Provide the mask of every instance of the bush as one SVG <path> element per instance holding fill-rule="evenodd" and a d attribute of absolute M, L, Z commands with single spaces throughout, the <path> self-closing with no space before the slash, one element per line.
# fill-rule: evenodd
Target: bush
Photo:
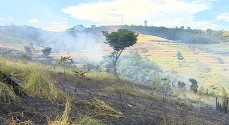
<path fill-rule="evenodd" d="M 224 62 L 222 58 L 218 57 L 217 58 L 217 59 L 220 64 L 224 64 Z"/>
<path fill-rule="evenodd" d="M 185 83 L 183 82 L 178 81 L 178 88 L 183 89 L 185 89 Z"/>
<path fill-rule="evenodd" d="M 147 82 L 152 81 L 157 74 L 162 71 L 159 65 L 145 57 L 141 57 L 138 52 L 131 52 L 130 54 L 120 57 L 120 58 L 117 63 L 117 73 L 120 75 L 126 76 L 135 80 Z M 108 56 L 104 56 L 103 59 L 100 64 L 101 71 L 112 72 L 113 69 L 112 64 L 109 57 Z"/>

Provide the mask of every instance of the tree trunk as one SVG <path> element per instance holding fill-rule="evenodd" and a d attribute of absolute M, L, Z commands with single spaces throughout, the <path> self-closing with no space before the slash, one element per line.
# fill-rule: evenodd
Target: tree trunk
<path fill-rule="evenodd" d="M 114 68 L 113 66 L 114 70 L 114 75 L 117 76 L 116 64 L 117 60 L 116 59 L 113 63 Z"/>

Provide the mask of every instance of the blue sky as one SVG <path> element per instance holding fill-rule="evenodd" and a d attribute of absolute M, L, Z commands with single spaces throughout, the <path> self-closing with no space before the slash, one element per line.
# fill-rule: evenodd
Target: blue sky
<path fill-rule="evenodd" d="M 144 20 L 147 20 L 149 26 L 157 26 L 174 27 L 179 26 L 190 27 L 193 29 L 206 29 L 210 28 L 216 30 L 229 30 L 229 0 L 0 0 L 0 26 L 3 26 L 12 24 L 21 26 L 26 25 L 44 29 L 50 31 L 63 31 L 76 25 L 82 24 L 86 27 L 90 27 L 92 25 L 100 26 L 109 25 L 118 25 L 123 24 L 132 25 L 144 25 Z"/>

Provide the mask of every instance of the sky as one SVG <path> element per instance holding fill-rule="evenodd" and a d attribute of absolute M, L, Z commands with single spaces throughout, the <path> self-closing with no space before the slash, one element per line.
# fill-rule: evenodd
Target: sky
<path fill-rule="evenodd" d="M 202 29 L 225 30 L 229 30 L 229 0 L 0 0 L 0 26 L 12 25 L 23 26 L 25 25 L 43 29 L 49 31 L 57 31 L 55 32 L 63 31 L 77 25 L 82 25 L 86 27 L 90 27 L 92 25 L 100 26 L 115 25 L 144 25 L 145 19 L 147 22 L 147 26 L 162 26 L 172 28 L 184 26 L 185 28 L 190 27 L 193 29 Z"/>

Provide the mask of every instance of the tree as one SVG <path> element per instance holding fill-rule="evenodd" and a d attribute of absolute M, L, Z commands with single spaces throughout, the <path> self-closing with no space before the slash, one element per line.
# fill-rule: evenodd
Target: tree
<path fill-rule="evenodd" d="M 145 20 L 144 22 L 144 26 L 147 27 L 148 22 Z"/>
<path fill-rule="evenodd" d="M 181 26 L 180 29 L 184 29 L 184 26 Z"/>
<path fill-rule="evenodd" d="M 46 47 L 42 50 L 43 56 L 48 57 L 50 55 L 52 48 L 48 47 Z"/>
<path fill-rule="evenodd" d="M 192 30 L 191 27 L 187 27 L 187 30 Z"/>
<path fill-rule="evenodd" d="M 180 51 L 177 51 L 177 55 L 176 53 L 177 56 L 178 61 L 179 60 L 183 60 L 184 58 Z"/>
<path fill-rule="evenodd" d="M 114 50 L 111 54 L 110 58 L 111 58 L 113 64 L 114 72 L 114 73 L 117 77 L 116 67 L 117 61 L 121 54 L 123 50 L 127 47 L 131 46 L 135 44 L 137 40 L 138 34 L 137 34 L 134 32 L 130 30 L 124 29 L 118 29 L 118 31 L 109 33 L 106 31 L 102 31 L 103 34 L 106 38 L 107 42 L 105 42 L 105 43 L 110 45 Z"/>
<path fill-rule="evenodd" d="M 27 51 L 25 52 L 31 55 L 32 53 L 31 48 L 27 46 L 24 46 L 24 50 Z"/>
<path fill-rule="evenodd" d="M 190 89 L 192 91 L 195 93 L 197 93 L 198 86 L 198 82 L 194 79 L 192 78 L 188 80 L 193 84 L 191 84 Z"/>
<path fill-rule="evenodd" d="M 59 59 L 59 64 L 64 63 L 64 76 L 66 79 L 65 70 L 65 62 L 69 60 L 70 60 L 72 64 L 73 62 L 73 61 L 70 57 L 72 56 L 68 55 L 70 56 L 61 56 L 60 61 Z"/>

